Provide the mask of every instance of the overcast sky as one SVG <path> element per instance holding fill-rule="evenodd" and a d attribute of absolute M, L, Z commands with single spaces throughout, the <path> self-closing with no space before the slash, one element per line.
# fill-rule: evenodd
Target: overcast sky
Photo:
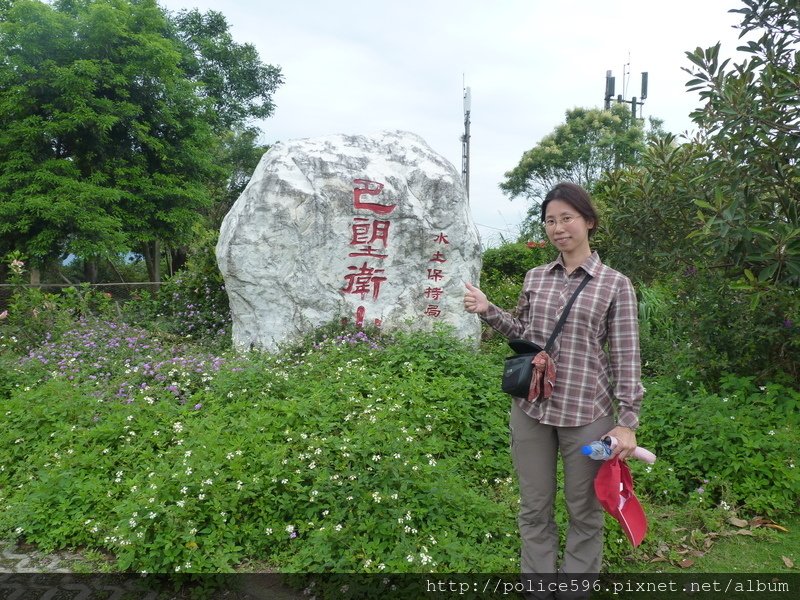
<path fill-rule="evenodd" d="M 499 0 L 494 2 L 474 0 L 158 0 L 171 12 L 188 7 L 223 12 L 236 42 L 254 44 L 263 62 L 280 66 L 285 80 L 275 95 L 275 115 L 260 124 L 265 143 L 332 134 L 365 134 L 387 129 L 403 129 L 417 134 L 461 171 L 464 85 L 471 89 L 470 206 L 485 246 L 514 238 L 527 207 L 524 199 L 510 201 L 497 187 L 525 152 L 565 121 L 565 111 L 573 107 L 600 108 L 603 102 L 607 69 L 616 77 L 616 94 L 640 97 L 641 71 L 649 72 L 648 96 L 642 114 L 662 119 L 666 130 L 679 134 L 694 129 L 688 114 L 700 105 L 696 95 L 685 91 L 687 51 L 721 42 L 723 57 L 736 54 L 739 15 L 727 12 L 742 5 L 741 0 Z M 631 74 L 623 90 L 623 72 Z"/>

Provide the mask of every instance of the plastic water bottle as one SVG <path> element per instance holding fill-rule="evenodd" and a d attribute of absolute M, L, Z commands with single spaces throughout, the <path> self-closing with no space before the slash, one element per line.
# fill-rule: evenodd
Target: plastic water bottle
<path fill-rule="evenodd" d="M 588 445 L 584 445 L 581 449 L 582 453 L 592 459 L 597 460 L 606 460 L 610 458 L 612 450 L 610 446 L 598 440 L 592 442 Z"/>
<path fill-rule="evenodd" d="M 605 436 L 602 441 L 594 441 L 589 444 L 582 447 L 582 453 L 590 458 L 597 460 L 607 460 L 611 455 L 612 451 L 618 442 L 613 436 Z M 644 448 L 637 446 L 632 453 L 632 457 L 647 463 L 651 464 L 655 462 L 656 456 L 650 451 Z"/>

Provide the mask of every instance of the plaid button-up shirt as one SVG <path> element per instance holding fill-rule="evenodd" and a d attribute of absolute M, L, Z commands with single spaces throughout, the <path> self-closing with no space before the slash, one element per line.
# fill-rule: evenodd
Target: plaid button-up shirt
<path fill-rule="evenodd" d="M 525 413 L 544 424 L 562 427 L 585 425 L 614 412 L 614 399 L 616 403 L 617 424 L 635 429 L 638 425 L 638 416 L 644 389 L 641 383 L 637 300 L 631 281 L 620 273 L 602 264 L 597 253 L 593 254 L 568 276 L 560 255 L 556 261 L 530 270 L 526 275 L 515 316 L 490 303 L 488 311 L 480 316 L 484 321 L 509 339 L 522 338 L 544 347 L 570 297 L 587 273 L 593 277 L 575 300 L 562 330 L 550 353 L 556 364 L 556 382 L 550 399 L 531 402 L 522 398 L 515 399 Z"/>

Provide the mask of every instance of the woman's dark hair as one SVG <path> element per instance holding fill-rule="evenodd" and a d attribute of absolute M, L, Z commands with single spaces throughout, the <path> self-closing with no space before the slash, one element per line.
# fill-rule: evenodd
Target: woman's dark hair
<path fill-rule="evenodd" d="M 592 221 L 594 224 L 588 233 L 590 239 L 597 229 L 599 221 L 597 212 L 593 205 L 590 197 L 587 191 L 579 185 L 568 182 L 560 182 L 548 192 L 541 206 L 541 221 L 545 222 L 547 205 L 553 200 L 558 200 L 566 202 L 582 216 L 587 222 Z"/>

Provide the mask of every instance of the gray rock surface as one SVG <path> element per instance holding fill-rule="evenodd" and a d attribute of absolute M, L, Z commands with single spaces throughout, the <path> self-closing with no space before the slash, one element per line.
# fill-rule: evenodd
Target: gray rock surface
<path fill-rule="evenodd" d="M 233 341 L 236 349 L 271 349 L 315 327 L 341 318 L 362 324 L 379 323 L 382 328 L 431 329 L 435 323 L 448 323 L 460 337 L 477 341 L 481 330 L 477 317 L 463 311 L 464 281 L 478 283 L 481 260 L 480 243 L 460 176 L 452 164 L 431 149 L 418 135 L 400 131 L 386 131 L 371 135 L 338 135 L 290 141 L 274 145 L 262 158 L 249 183 L 223 221 L 216 253 L 230 301 L 233 323 Z"/>

